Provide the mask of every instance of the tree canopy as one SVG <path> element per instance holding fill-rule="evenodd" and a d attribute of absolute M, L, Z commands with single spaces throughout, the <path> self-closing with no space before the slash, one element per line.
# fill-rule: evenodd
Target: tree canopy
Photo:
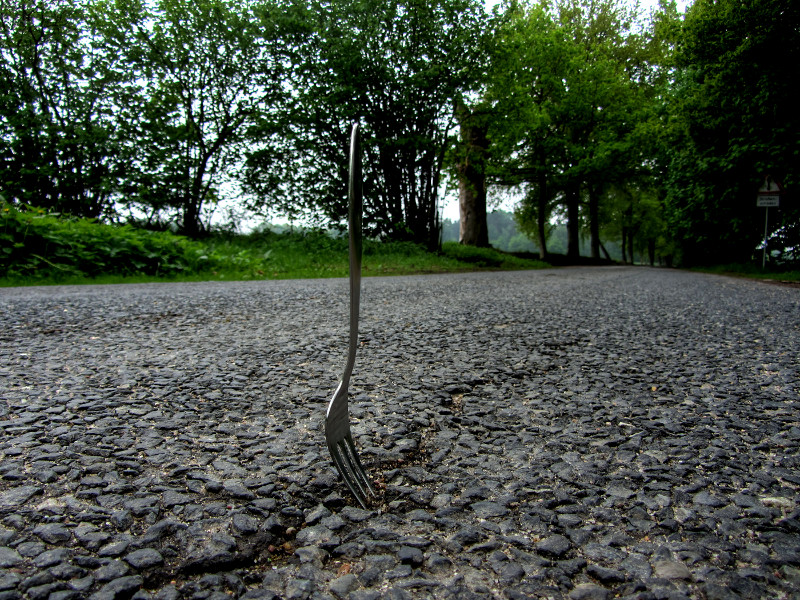
<path fill-rule="evenodd" d="M 790 0 L 697 0 L 688 11 L 676 51 L 677 75 L 672 94 L 672 117 L 679 128 L 675 142 L 670 146 L 667 191 L 667 212 L 671 232 L 680 244 L 686 262 L 710 262 L 747 260 L 763 235 L 762 211 L 756 208 L 756 193 L 767 175 L 781 182 L 788 193 L 773 228 L 794 239 L 784 239 L 784 246 L 796 246 L 800 241 L 796 189 L 800 172 L 800 116 L 796 107 L 797 65 L 800 58 L 800 6 Z"/>
<path fill-rule="evenodd" d="M 790 0 L 697 0 L 683 14 L 668 0 L 648 12 L 621 0 L 507 0 L 488 13 L 480 0 L 200 0 L 190 3 L 173 0 L 2 0 L 0 10 L 0 192 L 6 200 L 70 214 L 161 227 L 171 225 L 192 236 L 201 235 L 216 204 L 224 198 L 261 215 L 286 217 L 333 228 L 344 224 L 347 132 L 355 120 L 363 129 L 365 226 L 368 236 L 439 246 L 443 190 L 458 180 L 463 213 L 462 242 L 487 245 L 487 199 L 493 189 L 516 190 L 516 219 L 545 257 L 554 224 L 566 224 L 568 255 L 576 260 L 585 239 L 593 259 L 608 255 L 606 245 L 620 245 L 625 261 L 638 256 L 687 264 L 751 259 L 763 237 L 762 211 L 755 206 L 756 191 L 767 176 L 782 183 L 781 207 L 771 215 L 769 246 L 776 259 L 795 259 L 800 242 L 800 208 L 797 203 L 800 125 L 795 105 L 795 67 L 800 49 L 800 7 Z"/>

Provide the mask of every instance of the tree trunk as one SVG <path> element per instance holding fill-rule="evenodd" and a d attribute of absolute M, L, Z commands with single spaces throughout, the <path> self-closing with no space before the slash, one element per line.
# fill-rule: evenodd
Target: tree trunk
<path fill-rule="evenodd" d="M 622 263 L 628 263 L 627 254 L 627 241 L 628 237 L 627 232 L 627 227 L 623 225 L 622 228 L 621 239 L 622 245 L 621 243 Z"/>
<path fill-rule="evenodd" d="M 201 230 L 199 219 L 199 209 L 198 204 L 195 200 L 191 199 L 184 204 L 183 217 L 183 233 L 190 238 L 199 238 Z"/>
<path fill-rule="evenodd" d="M 628 244 L 627 242 L 630 258 L 630 264 L 634 264 L 635 260 L 634 251 L 634 227 L 629 227 L 628 230 Z"/>
<path fill-rule="evenodd" d="M 489 247 L 486 201 L 487 191 L 485 168 L 489 142 L 487 135 L 488 127 L 479 112 L 472 112 L 463 104 L 459 102 L 456 112 L 460 125 L 462 152 L 456 168 L 458 175 L 460 226 L 459 237 L 462 245 Z"/>
<path fill-rule="evenodd" d="M 606 260 L 611 261 L 611 258 L 607 250 L 603 244 L 601 243 L 599 243 L 600 248 L 602 251 L 606 259 Z"/>
<path fill-rule="evenodd" d="M 548 205 L 549 201 L 547 179 L 547 173 L 542 169 L 538 174 L 537 197 L 537 234 L 539 249 L 539 256 L 542 261 L 547 260 L 547 235 L 546 230 L 548 215 Z M 541 159 L 540 165 L 544 165 L 544 159 Z"/>
<path fill-rule="evenodd" d="M 567 256 L 570 260 L 577 261 L 580 256 L 579 236 L 580 232 L 579 214 L 580 194 L 579 186 L 572 185 L 565 191 L 567 208 L 567 221 L 568 243 Z"/>
<path fill-rule="evenodd" d="M 475 186 L 477 182 L 462 175 L 459 179 L 459 199 L 460 219 L 459 240 L 461 244 L 475 246 L 489 246 L 488 235 L 486 201 L 486 193 L 485 186 L 482 191 Z"/>
<path fill-rule="evenodd" d="M 599 192 L 595 186 L 589 186 L 589 220 L 590 232 L 591 258 L 595 260 L 600 260 L 599 218 Z"/>

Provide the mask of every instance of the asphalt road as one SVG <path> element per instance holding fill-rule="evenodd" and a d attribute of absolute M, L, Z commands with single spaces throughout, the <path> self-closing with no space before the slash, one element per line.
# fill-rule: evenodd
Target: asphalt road
<path fill-rule="evenodd" d="M 800 598 L 800 438 L 799 375 L 800 288 L 664 269 L 605 267 L 519 272 L 364 279 L 360 345 L 351 390 L 352 426 L 362 457 L 379 493 L 366 511 L 356 506 L 331 466 L 323 435 L 324 410 L 344 365 L 347 340 L 347 281 L 339 280 L 26 288 L 0 289 L 0 599 L 172 598 L 566 598 L 577 599 Z"/>

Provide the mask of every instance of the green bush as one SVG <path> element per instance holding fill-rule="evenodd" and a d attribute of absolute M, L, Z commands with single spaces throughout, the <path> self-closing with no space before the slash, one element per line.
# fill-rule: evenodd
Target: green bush
<path fill-rule="evenodd" d="M 443 244 L 442 252 L 444 256 L 472 265 L 478 268 L 497 269 L 526 269 L 541 268 L 549 266 L 539 261 L 520 257 L 491 248 L 481 248 L 462 245 L 456 242 L 447 242 Z"/>
<path fill-rule="evenodd" d="M 129 226 L 107 225 L 94 220 L 63 217 L 30 207 L 19 207 L 2 202 L 0 206 L 0 278 L 3 285 L 99 281 L 104 283 L 157 280 L 229 280 L 336 277 L 346 277 L 349 271 L 347 237 L 318 230 L 295 230 L 278 233 L 266 230 L 246 235 L 218 233 L 197 241 L 167 232 L 153 232 Z M 467 247 L 454 243 L 445 244 L 442 254 L 428 253 L 422 246 L 407 242 L 385 242 L 365 239 L 363 267 L 364 275 L 389 275 L 450 272 L 490 268 L 537 268 L 545 265 L 494 250 Z"/>
<path fill-rule="evenodd" d="M 61 279 L 71 277 L 95 277 L 99 275 L 130 275 L 169 276 L 210 266 L 208 258 L 199 244 L 169 233 L 145 231 L 128 226 L 105 225 L 90 219 L 62 217 L 31 207 L 17 207 L 4 202 L 0 206 L 0 276 L 8 278 L 29 279 Z"/>

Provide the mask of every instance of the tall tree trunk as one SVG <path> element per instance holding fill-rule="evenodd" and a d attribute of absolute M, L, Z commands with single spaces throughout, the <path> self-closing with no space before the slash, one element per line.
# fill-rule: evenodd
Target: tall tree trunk
<path fill-rule="evenodd" d="M 603 244 L 601 243 L 600 242 L 600 247 L 607 261 L 611 261 L 611 258 L 607 250 Z"/>
<path fill-rule="evenodd" d="M 567 208 L 567 222 L 568 242 L 567 257 L 571 260 L 577 261 L 580 256 L 579 238 L 580 230 L 579 216 L 580 200 L 580 190 L 578 185 L 570 185 L 565 193 Z"/>
<path fill-rule="evenodd" d="M 486 191 L 475 188 L 475 181 L 465 177 L 459 177 L 459 201 L 460 219 L 459 240 L 461 244 L 473 246 L 489 246 L 486 204 Z"/>
<path fill-rule="evenodd" d="M 622 263 L 628 263 L 627 244 L 628 234 L 627 230 L 628 230 L 627 226 L 623 225 L 622 228 L 621 239 L 622 245 L 621 249 L 622 257 Z"/>
<path fill-rule="evenodd" d="M 600 196 L 599 191 L 595 185 L 589 185 L 589 218 L 590 234 L 591 258 L 595 260 L 600 260 L 599 218 L 599 204 Z"/>
<path fill-rule="evenodd" d="M 489 142 L 487 135 L 488 127 L 480 112 L 472 112 L 462 103 L 458 103 L 456 114 L 460 124 L 461 142 L 461 157 L 457 165 L 459 196 L 460 225 L 459 238 L 464 245 L 489 247 L 486 201 L 487 197 L 487 189 L 485 169 Z"/>
<path fill-rule="evenodd" d="M 197 201 L 193 199 L 188 199 L 184 205 L 183 216 L 183 233 L 191 238 L 198 238 L 201 231 L 199 217 L 199 207 Z"/>
<path fill-rule="evenodd" d="M 548 180 L 546 171 L 544 167 L 546 159 L 546 153 L 542 150 L 539 157 L 539 171 L 537 175 L 537 196 L 536 198 L 537 238 L 539 249 L 539 256 L 542 261 L 547 260 L 547 222 L 549 215 L 548 207 L 549 203 Z"/>

